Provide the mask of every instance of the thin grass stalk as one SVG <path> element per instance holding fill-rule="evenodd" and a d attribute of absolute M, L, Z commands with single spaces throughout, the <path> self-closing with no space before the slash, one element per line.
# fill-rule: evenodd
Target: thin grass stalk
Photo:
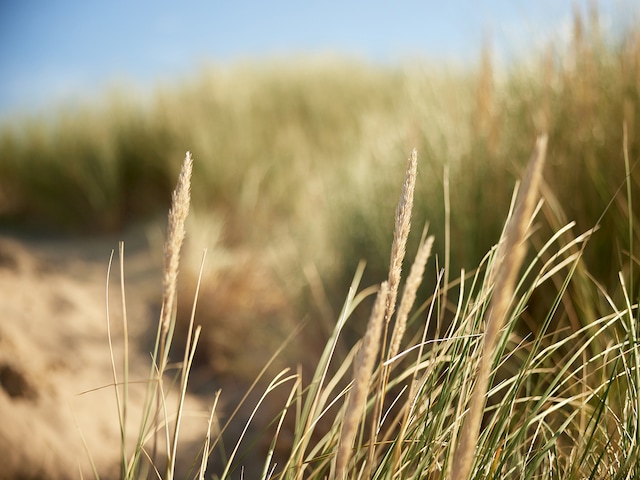
<path fill-rule="evenodd" d="M 156 415 L 149 434 L 144 438 L 140 444 L 140 450 L 150 457 L 143 445 L 152 440 L 154 441 L 150 461 L 151 466 L 157 471 L 156 461 L 157 447 L 157 438 L 158 432 L 162 429 L 165 437 L 164 440 L 168 454 L 171 446 L 169 426 L 169 418 L 166 400 L 167 400 L 167 393 L 165 393 L 164 382 L 160 380 L 155 382 L 157 387 L 156 394 L 156 400 L 158 403 L 156 406 Z M 160 378 L 160 373 L 157 365 L 154 364 L 155 370 L 155 378 Z M 160 413 L 162 413 L 163 424 L 159 423 Z M 131 472 L 136 471 L 132 467 Z M 167 456 L 167 462 L 169 459 L 169 455 Z M 136 465 L 133 461 L 131 465 Z M 136 457 L 135 462 L 139 461 Z M 162 476 L 158 475 L 159 479 Z"/>
<path fill-rule="evenodd" d="M 514 289 L 516 278 L 526 252 L 524 240 L 530 219 L 537 201 L 539 184 L 546 155 L 547 135 L 539 136 L 524 179 L 515 211 L 509 222 L 504 241 L 504 257 L 497 256 L 499 264 L 494 292 L 489 307 L 483 348 L 467 415 L 463 425 L 458 446 L 453 457 L 452 480 L 467 480 L 471 472 L 486 400 L 488 385 L 496 344 L 502 327 L 506 319 Z"/>
<path fill-rule="evenodd" d="M 157 423 L 157 419 L 159 404 L 160 399 L 158 395 L 161 385 L 157 380 L 158 376 L 158 359 L 160 336 L 160 329 L 158 328 L 156 333 L 150 368 L 145 395 L 144 405 L 142 417 L 138 432 L 135 451 L 129 463 L 128 471 L 133 473 L 138 471 L 139 461 L 143 452 L 146 457 L 150 459 L 149 454 L 144 450 L 144 446 L 148 440 L 148 434 L 150 429 L 154 429 Z M 139 479 L 146 477 L 146 472 L 141 475 L 137 475 Z M 155 438 L 155 432 L 151 435 Z"/>
<path fill-rule="evenodd" d="M 401 410 L 398 414 L 396 421 L 400 426 L 397 436 L 393 443 L 393 454 L 391 464 L 391 471 L 396 476 L 393 478 L 399 478 L 398 473 L 400 470 L 400 458 L 402 454 L 402 449 L 409 425 L 409 418 L 416 407 L 418 400 L 417 392 L 421 389 L 420 385 L 426 384 L 430 371 L 433 368 L 428 366 L 429 370 L 423 374 L 419 383 L 417 376 L 420 364 L 421 354 L 423 348 L 426 342 L 422 341 L 419 346 L 415 347 L 419 349 L 418 359 L 413 370 L 409 391 L 407 394 L 407 399 Z M 429 318 L 432 313 L 432 309 L 429 310 Z M 431 303 L 432 308 L 435 301 Z"/>
<path fill-rule="evenodd" d="M 583 344 L 567 359 L 563 362 L 564 366 L 554 375 L 548 388 L 542 393 L 532 399 L 535 403 L 530 410 L 530 414 L 523 420 L 523 425 L 528 426 L 536 423 L 543 424 L 547 416 L 575 400 L 580 400 L 584 393 L 564 400 L 558 393 L 563 385 L 572 381 L 585 366 L 581 365 L 571 372 L 569 366 L 576 361 L 596 338 L 610 330 L 613 325 L 618 322 L 623 322 L 627 312 L 622 310 L 598 320 L 598 330 L 587 337 L 587 342 Z M 583 337 L 589 330 L 590 326 L 586 326 L 580 331 L 576 332 L 558 344 L 545 348 L 536 355 L 535 363 L 541 363 L 544 357 L 549 357 L 551 353 L 562 345 L 571 342 L 576 342 L 578 338 Z M 600 391 L 608 388 L 607 381 L 587 393 L 588 397 L 581 402 L 581 408 L 591 403 L 593 399 L 604 400 Z M 536 466 L 532 463 L 527 463 L 527 467 L 523 473 L 523 478 L 533 478 Z M 514 442 L 518 444 L 524 440 L 524 428 L 514 436 Z M 550 399 L 554 399 L 554 405 L 542 411 L 543 404 Z M 550 442 L 538 451 L 535 456 L 540 457 L 540 450 L 544 455 L 544 450 L 549 448 Z M 562 433 L 562 429 L 556 429 L 553 436 Z M 574 407 L 571 415 L 575 415 L 576 408 Z M 595 358 L 589 361 L 594 362 Z M 627 367 L 624 372 L 628 372 Z"/>
<path fill-rule="evenodd" d="M 410 231 L 411 225 L 411 217 L 414 200 L 414 196 L 417 170 L 417 152 L 414 148 L 408 160 L 406 173 L 398 203 L 395 213 L 394 232 L 393 240 L 390 255 L 390 264 L 387 282 L 388 286 L 388 292 L 386 301 L 384 314 L 385 326 L 384 336 L 382 344 L 384 350 L 386 343 L 389 323 L 395 311 L 397 297 L 399 286 L 401 280 L 402 266 L 406 252 L 406 245 Z M 383 355 L 387 352 L 382 351 Z"/>
<path fill-rule="evenodd" d="M 153 460 L 149 454 L 146 450 L 142 450 L 142 452 L 146 458 L 155 476 L 158 480 L 162 480 L 162 477 Z M 148 470 L 143 471 L 141 475 L 135 475 L 133 471 L 127 478 L 132 480 L 139 478 L 144 479 L 149 477 L 149 468 Z"/>
<path fill-rule="evenodd" d="M 289 468 L 291 461 L 295 463 L 296 479 L 302 478 L 304 470 L 304 456 L 311 437 L 313 426 L 318 418 L 317 414 L 329 369 L 330 363 L 338 344 L 339 336 L 348 318 L 359 303 L 371 293 L 365 291 L 356 293 L 364 272 L 365 262 L 361 261 L 357 267 L 344 304 L 337 323 L 334 328 L 332 335 L 327 342 L 322 353 L 306 395 L 303 406 L 298 417 L 301 421 L 302 428 L 296 428 L 294 443 L 294 449 L 291 460 L 285 467 Z"/>
<path fill-rule="evenodd" d="M 230 455 L 224 470 L 220 476 L 220 480 L 224 480 L 230 472 L 233 461 L 248 430 L 250 425 L 257 413 L 260 407 L 271 392 L 279 387 L 289 381 L 297 382 L 298 378 L 298 374 L 291 374 L 287 376 L 290 368 L 285 368 L 272 379 L 262 395 L 260 397 L 248 418 L 238 439 Z"/>
<path fill-rule="evenodd" d="M 584 428 L 586 441 L 582 447 L 582 454 L 572 462 L 569 467 L 569 478 L 577 478 L 578 467 L 587 465 L 587 460 L 591 453 L 597 451 L 598 447 L 594 445 L 595 436 L 597 427 L 600 425 L 607 408 L 607 400 L 612 387 L 616 378 L 617 367 L 620 362 L 620 356 L 615 357 L 613 368 L 609 376 L 605 381 L 606 388 L 604 392 L 598 400 L 598 406 L 592 413 L 590 417 L 586 428 Z M 591 469 L 589 478 L 594 478 L 600 464 L 613 440 L 613 436 L 607 436 L 609 437 L 605 446 L 599 448 L 602 453 L 595 462 Z M 603 365 L 608 364 L 608 359 L 604 359 Z M 587 430 L 591 426 L 590 432 Z"/>
<path fill-rule="evenodd" d="M 125 289 L 124 266 L 124 242 L 120 240 L 119 245 L 120 277 L 120 282 L 123 322 L 123 340 L 124 344 L 123 361 L 123 397 L 122 410 L 123 436 L 123 448 L 126 452 L 126 436 L 128 412 L 129 382 L 129 339 Z"/>
<path fill-rule="evenodd" d="M 174 326 L 174 312 L 180 256 L 180 252 L 186 235 L 185 223 L 189 212 L 190 202 L 190 190 L 193 161 L 191 153 L 187 152 L 181 168 L 176 187 L 172 195 L 172 202 L 168 217 L 167 236 L 164 247 L 164 263 L 162 284 L 163 290 L 159 329 L 160 336 L 159 349 L 159 355 L 156 359 L 158 368 L 157 377 L 160 388 L 156 395 L 161 395 L 163 377 L 167 362 L 169 346 L 167 343 Z M 156 397 L 156 410 L 155 425 L 158 424 L 159 407 L 162 402 Z M 154 436 L 154 444 L 152 457 L 155 462 L 157 451 L 157 437 Z M 167 437 L 167 449 L 171 443 Z"/>
<path fill-rule="evenodd" d="M 392 471 L 396 473 L 399 469 L 403 443 L 409 424 L 409 417 L 413 411 L 418 401 L 420 386 L 426 384 L 428 378 L 433 372 L 433 366 L 428 368 L 419 380 L 418 375 L 420 363 L 423 356 L 424 347 L 427 343 L 426 338 L 436 302 L 435 299 L 439 296 L 440 286 L 444 273 L 442 270 L 438 276 L 432 301 L 430 303 L 420 343 L 414 348 L 418 348 L 416 360 L 411 377 L 410 388 L 407 397 L 407 403 L 401 414 L 402 418 L 400 422 L 400 427 L 397 440 L 395 441 L 392 464 Z M 464 289 L 464 275 L 461 275 L 459 302 L 463 301 L 462 300 Z M 437 343 L 437 339 L 433 339 L 433 343 Z M 461 311 L 459 306 L 458 311 Z"/>
<path fill-rule="evenodd" d="M 444 219 L 445 223 L 444 230 L 445 241 L 444 270 L 442 297 L 441 302 L 443 307 L 440 311 L 439 322 L 443 320 L 445 315 L 449 289 L 450 264 L 451 258 L 451 209 L 450 205 L 451 201 L 450 194 L 450 175 L 449 165 L 445 165 L 443 177 L 443 185 Z"/>
<path fill-rule="evenodd" d="M 188 378 L 187 365 L 188 358 L 191 347 L 192 336 L 195 319 L 196 308 L 200 290 L 206 257 L 207 249 L 204 249 L 200 265 L 192 307 L 188 329 L 186 343 L 181 372 L 181 384 L 185 384 Z"/>
<path fill-rule="evenodd" d="M 89 447 L 87 443 L 86 438 L 81 429 L 78 423 L 77 418 L 73 414 L 73 418 L 75 426 L 78 431 L 83 447 L 88 459 L 94 478 L 99 480 L 100 477 L 98 471 L 97 467 L 95 463 Z M 84 478 L 79 458 L 78 461 L 78 465 L 79 473 L 81 480 Z"/>
<path fill-rule="evenodd" d="M 449 381 L 453 378 L 458 384 L 457 389 L 459 393 L 457 402 L 455 402 L 453 419 L 462 418 L 465 407 L 465 401 L 472 389 L 472 385 L 474 370 L 472 360 L 476 354 L 468 344 L 461 351 L 455 352 L 462 358 L 469 359 L 468 365 L 456 368 L 456 375 L 447 373 L 445 381 Z M 460 426 L 460 422 L 455 421 L 452 427 L 451 441 L 454 446 L 464 431 L 464 425 Z M 462 335 L 470 335 L 473 333 L 471 320 L 460 327 Z M 451 460 L 447 468 L 453 464 L 455 469 L 457 451 L 454 451 L 447 460 Z M 469 315 L 464 318 L 473 319 L 473 315 Z M 449 475 L 450 478 L 455 479 L 454 475 Z"/>
<path fill-rule="evenodd" d="M 178 440 L 186 395 L 187 382 L 185 381 L 181 387 L 178 407 L 175 422 L 173 438 L 173 445 L 168 445 L 168 454 L 167 479 L 174 479 L 175 465 L 177 457 L 177 452 Z M 187 366 L 187 375 L 189 374 L 193 361 L 197 344 L 201 331 L 201 327 L 197 325 L 193 337 L 193 344 L 189 354 Z"/>
<path fill-rule="evenodd" d="M 346 404 L 345 399 L 351 387 L 351 384 L 340 390 L 343 380 L 353 367 L 355 358 L 358 353 L 357 346 L 350 350 L 331 378 L 327 381 L 326 385 L 321 392 L 318 393 L 318 405 L 324 406 L 323 410 L 319 413 L 314 421 L 310 426 L 309 435 L 313 430 L 317 422 L 339 402 Z M 304 461 L 308 463 L 313 459 L 322 456 L 326 457 L 322 465 L 318 464 L 316 471 L 322 468 L 324 464 L 330 463 L 335 454 L 335 448 L 340 436 L 340 431 L 344 414 L 344 407 L 342 414 L 334 420 L 332 429 L 326 434 L 322 440 L 316 442 L 309 451 Z M 315 478 L 313 473 L 310 472 L 308 478 Z"/>
<path fill-rule="evenodd" d="M 626 310 L 626 317 L 629 321 L 625 327 L 629 339 L 628 341 L 631 347 L 630 352 L 632 363 L 630 370 L 633 374 L 633 390 L 635 403 L 634 410 L 636 413 L 634 433 L 635 446 L 640 445 L 640 397 L 639 393 L 640 387 L 640 353 L 638 348 L 639 340 L 637 325 L 637 318 L 634 317 L 633 311 L 638 309 L 638 304 L 633 305 L 629 297 L 628 288 L 625 284 L 624 278 L 621 272 L 619 272 L 619 280 L 622 288 L 621 289 L 624 297 Z"/>
<path fill-rule="evenodd" d="M 215 395 L 213 404 L 208 422 L 208 426 L 204 444 L 202 450 L 202 458 L 200 467 L 198 473 L 198 480 L 205 480 L 206 469 L 208 464 L 209 454 L 208 455 L 209 450 L 213 420 L 215 416 L 215 413 L 221 392 L 221 390 L 218 390 Z"/>
<path fill-rule="evenodd" d="M 209 449 L 208 455 L 211 455 L 218 444 L 222 440 L 222 436 L 229 427 L 244 403 L 245 403 L 275 360 L 289 344 L 301 331 L 302 327 L 299 327 L 291 333 L 278 349 L 270 358 L 255 378 L 240 400 L 237 404 L 224 425 L 220 429 L 216 438 Z"/>
<path fill-rule="evenodd" d="M 422 282 L 426 264 L 430 256 L 434 240 L 433 236 L 426 237 L 427 227 L 425 227 L 415 258 L 405 284 L 392 335 L 387 359 L 394 357 L 399 351 L 401 342 L 405 332 L 409 314 L 415 302 L 417 291 Z"/>
<path fill-rule="evenodd" d="M 394 235 L 390 255 L 390 265 L 387 283 L 389 289 L 384 312 L 384 331 L 381 343 L 381 360 L 387 359 L 385 350 L 387 343 L 389 324 L 395 311 L 399 286 L 401 280 L 402 266 L 406 252 L 406 245 L 410 231 L 417 172 L 417 150 L 413 149 L 407 163 L 407 167 L 400 197 L 395 213 Z M 365 466 L 365 477 L 371 476 L 368 467 L 374 463 L 376 439 L 382 413 L 387 381 L 386 375 L 380 375 L 377 390 L 377 400 L 374 404 L 370 435 L 368 461 Z"/>
<path fill-rule="evenodd" d="M 411 226 L 411 217 L 414 200 L 414 196 L 417 170 L 417 152 L 414 148 L 409 158 L 406 172 L 401 194 L 396 208 L 394 234 L 390 257 L 390 265 L 388 279 L 388 296 L 386 302 L 384 315 L 385 323 L 386 329 L 395 311 L 396 301 L 399 286 L 401 278 L 402 266 L 406 252 L 406 245 Z"/>
<path fill-rule="evenodd" d="M 426 237 L 428 227 L 425 226 L 417 252 L 408 277 L 406 281 L 391 339 L 390 346 L 384 368 L 384 384 L 388 383 L 391 366 L 388 361 L 396 356 L 400 348 L 400 344 L 405 331 L 409 313 L 415 302 L 417 291 L 422 281 L 427 261 L 430 255 L 434 239 L 433 235 L 427 238 Z M 399 460 L 400 448 L 404 434 L 406 423 L 402 421 L 398 442 L 399 442 L 394 449 L 394 455 L 392 465 L 396 466 Z M 405 409 L 405 422 L 409 411 Z"/>
<path fill-rule="evenodd" d="M 180 257 L 180 253 L 186 233 L 185 224 L 189 212 L 190 202 L 190 190 L 193 161 L 191 153 L 187 151 L 179 176 L 176 188 L 172 195 L 172 205 L 169 212 L 167 236 L 164 248 L 163 291 L 160 324 L 161 334 L 159 366 L 162 374 L 166 365 L 167 346 L 166 342 L 172 321 L 174 310 Z"/>
<path fill-rule="evenodd" d="M 262 475 L 261 480 L 265 480 L 270 477 L 270 470 L 271 474 L 277 465 L 271 466 L 271 462 L 284 421 L 289 409 L 292 404 L 296 394 L 298 394 L 301 383 L 301 372 L 297 371 L 296 378 L 280 415 L 276 428 L 273 439 L 268 450 Z"/>
<path fill-rule="evenodd" d="M 339 480 L 346 478 L 350 458 L 359 423 L 362 417 L 366 402 L 371 377 L 380 346 L 380 339 L 386 309 L 385 305 L 389 297 L 388 291 L 389 287 L 387 282 L 383 282 L 380 287 L 362 342 L 354 363 L 353 377 L 354 381 L 345 412 L 336 458 L 336 473 L 335 478 Z"/>
<path fill-rule="evenodd" d="M 194 334 L 193 331 L 197 302 L 201 285 L 202 277 L 206 256 L 206 250 L 205 248 L 201 262 L 193 301 L 188 330 L 186 344 L 181 373 L 180 396 L 173 436 L 173 445 L 169 452 L 170 458 L 167 476 L 170 479 L 174 477 L 175 465 L 177 454 L 178 440 L 189 375 L 198 340 L 200 335 L 201 327 L 197 327 Z"/>
<path fill-rule="evenodd" d="M 631 174 L 630 162 L 628 148 L 628 130 L 626 122 L 623 125 L 623 153 L 625 169 L 625 181 L 627 192 L 627 206 L 629 245 L 629 272 L 628 276 L 629 280 L 629 291 L 633 295 L 635 291 L 634 288 L 634 250 L 633 248 L 634 244 L 633 213 Z"/>
<path fill-rule="evenodd" d="M 112 249 L 108 264 L 106 279 L 106 289 L 105 293 L 106 307 L 107 333 L 109 350 L 110 354 L 114 389 L 118 414 L 118 418 L 121 438 L 121 478 L 126 478 L 127 468 L 126 439 L 126 431 L 124 422 L 122 402 L 118 388 L 118 379 L 112 340 L 110 316 L 109 303 L 109 285 L 114 253 Z"/>

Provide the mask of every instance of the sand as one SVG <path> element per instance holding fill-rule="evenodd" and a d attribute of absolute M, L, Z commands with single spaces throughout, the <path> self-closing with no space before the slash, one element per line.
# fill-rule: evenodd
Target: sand
<path fill-rule="evenodd" d="M 102 479 L 119 478 L 121 440 L 108 339 L 106 290 L 108 261 L 112 248 L 116 251 L 112 275 L 108 283 L 111 332 L 118 374 L 122 379 L 123 339 L 123 313 L 119 280 L 118 241 L 124 237 L 126 298 L 129 333 L 130 379 L 138 382 L 130 388 L 128 432 L 129 454 L 134 441 L 145 395 L 144 379 L 148 377 L 151 351 L 156 328 L 162 258 L 157 248 L 152 248 L 145 232 L 137 231 L 106 238 L 39 238 L 2 234 L 0 238 L 0 419 L 0 451 L 4 460 L 0 473 L 0 479 L 27 478 L 65 479 L 70 478 L 94 478 L 92 462 Z M 204 437 L 208 414 L 207 400 L 190 396 L 187 406 L 187 418 L 181 437 L 185 449 L 194 449 L 193 457 Z"/>

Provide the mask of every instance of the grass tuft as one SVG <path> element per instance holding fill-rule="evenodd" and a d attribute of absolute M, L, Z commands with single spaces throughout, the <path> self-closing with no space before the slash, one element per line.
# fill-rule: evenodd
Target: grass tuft
<path fill-rule="evenodd" d="M 213 428 L 216 407 L 225 392 L 216 392 L 201 450 L 193 459 L 196 476 L 205 478 L 209 459 L 216 453 L 222 459 L 215 471 L 219 479 L 241 478 L 259 463 L 256 475 L 263 479 L 368 478 L 377 479 L 547 477 L 568 479 L 634 476 L 638 458 L 639 413 L 637 331 L 635 324 L 639 307 L 631 301 L 625 276 L 620 272 L 621 303 L 596 284 L 610 312 L 574 330 L 557 329 L 553 323 L 564 312 L 571 285 L 579 280 L 584 250 L 600 225 L 572 237 L 573 221 L 548 238 L 525 264 L 527 243 L 539 235 L 532 227 L 534 217 L 545 208 L 538 200 L 547 149 L 547 136 L 540 136 L 521 185 L 515 192 L 502 237 L 473 271 L 447 282 L 449 292 L 443 288 L 445 272 L 439 272 L 433 294 L 422 305 L 413 305 L 435 240 L 424 229 L 397 310 L 389 303 L 391 278 L 400 286 L 416 178 L 417 154 L 411 154 L 395 217 L 395 231 L 387 280 L 376 286 L 359 289 L 364 273 L 364 262 L 357 268 L 341 313 L 309 378 L 303 367 L 279 369 L 267 383 L 260 382 L 288 343 L 305 331 L 298 328 L 266 364 L 221 429 Z M 184 354 L 180 367 L 175 415 L 168 414 L 172 385 L 162 381 L 159 355 L 163 324 L 159 323 L 156 345 L 138 443 L 132 457 L 128 459 L 123 435 L 122 478 L 142 478 L 150 472 L 159 478 L 175 479 L 179 436 L 200 327 L 194 327 L 199 286 L 197 282 Z M 338 354 L 340 341 L 360 304 L 375 293 L 375 299 L 362 340 L 345 354 Z M 528 313 L 537 291 L 552 283 L 557 291 L 535 334 L 522 334 L 517 327 Z M 274 411 L 267 404 L 281 400 L 280 409 L 263 433 L 271 437 L 265 452 L 250 437 L 261 414 Z M 230 448 L 225 448 L 229 425 L 240 422 L 241 428 Z M 246 418 L 236 418 L 254 390 L 258 397 Z M 457 298 L 451 319 L 440 311 L 454 294 Z M 164 431 L 163 456 L 154 451 L 159 431 Z M 116 388 L 119 411 L 126 412 L 126 395 L 121 398 Z M 404 335 L 412 324 L 416 329 L 402 350 Z M 385 327 L 395 318 L 394 328 L 387 340 Z M 173 340 L 172 325 L 166 338 L 168 350 Z M 176 192 L 185 187 L 185 176 L 179 180 Z M 184 171 L 192 169 L 188 154 Z M 166 468 L 160 467 L 160 457 L 166 458 Z"/>
<path fill-rule="evenodd" d="M 354 362 L 353 383 L 343 420 L 336 460 L 336 470 L 335 479 L 346 479 L 349 461 L 352 455 L 353 443 L 357 433 L 359 423 L 362 417 L 370 384 L 371 377 L 380 347 L 380 339 L 384 323 L 385 313 L 389 310 L 386 306 L 389 296 L 389 287 L 387 282 L 383 282 L 380 286 L 372 312 L 368 323 L 366 332 Z"/>
<path fill-rule="evenodd" d="M 469 477 L 475 454 L 475 449 L 482 421 L 491 371 L 494 362 L 495 348 L 501 331 L 507 319 L 509 306 L 512 300 L 517 277 L 526 253 L 525 238 L 538 197 L 538 186 L 541 181 L 542 171 L 546 156 L 547 140 L 546 135 L 538 138 L 528 169 L 523 181 L 513 215 L 509 218 L 504 237 L 499 244 L 496 256 L 489 279 L 489 286 L 495 284 L 488 310 L 483 347 L 474 388 L 469 405 L 469 409 L 460 435 L 460 442 L 453 458 L 451 478 L 455 480 L 465 480 Z"/>

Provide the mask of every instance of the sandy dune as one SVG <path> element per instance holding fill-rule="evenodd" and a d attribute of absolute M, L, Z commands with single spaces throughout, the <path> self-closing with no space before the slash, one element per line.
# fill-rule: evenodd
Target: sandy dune
<path fill-rule="evenodd" d="M 5 235 L 0 237 L 0 419 L 0 451 L 4 460 L 0 478 L 42 478 L 57 479 L 93 477 L 89 454 L 102 478 L 115 478 L 119 476 L 120 435 L 114 390 L 107 332 L 105 289 L 108 260 L 111 249 L 116 251 L 110 287 L 109 307 L 116 362 L 120 369 L 123 356 L 123 326 L 117 257 L 118 237 L 87 240 L 17 238 Z M 154 306 L 160 291 L 161 256 L 153 254 L 141 232 L 125 233 L 125 259 L 126 296 L 130 338 L 131 380 L 144 379 L 148 374 L 151 343 L 156 328 Z M 196 420 L 187 423 L 182 435 L 185 445 L 199 445 L 203 438 L 208 407 L 192 397 L 186 411 Z M 144 398 L 144 384 L 131 387 L 129 436 L 132 440 L 136 432 L 138 414 Z"/>

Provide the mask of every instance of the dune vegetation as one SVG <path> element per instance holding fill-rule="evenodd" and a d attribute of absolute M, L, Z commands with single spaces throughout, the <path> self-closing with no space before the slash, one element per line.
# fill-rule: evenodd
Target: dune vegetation
<path fill-rule="evenodd" d="M 95 235 L 117 231 L 135 222 L 157 225 L 169 207 L 162 306 L 150 374 L 147 406 L 137 445 L 123 445 L 121 477 L 138 478 L 157 467 L 160 478 L 174 478 L 176 455 L 189 454 L 194 458 L 193 476 L 236 479 L 255 471 L 265 479 L 562 478 L 636 478 L 640 473 L 640 362 L 638 316 L 640 231 L 636 227 L 640 188 L 640 31 L 628 31 L 615 38 L 602 33 L 595 13 L 587 22 L 577 13 L 570 45 L 553 44 L 518 63 L 496 68 L 488 47 L 475 66 L 415 64 L 392 68 L 334 59 L 212 67 L 176 86 L 159 88 L 142 102 L 124 91 L 112 92 L 101 103 L 2 126 L 0 133 L 0 221 L 5 229 Z M 164 410 L 165 387 L 186 391 L 191 372 L 197 369 L 206 375 L 236 377 L 252 392 L 243 402 L 255 401 L 247 418 L 215 411 L 226 392 L 215 393 L 209 431 L 200 452 L 177 451 L 181 412 Z M 259 439 L 227 434 L 232 423 L 259 426 Z M 122 413 L 126 404 L 126 385 L 116 390 Z M 201 277 L 200 257 L 208 247 Z M 188 300 L 198 294 L 197 308 Z"/>

